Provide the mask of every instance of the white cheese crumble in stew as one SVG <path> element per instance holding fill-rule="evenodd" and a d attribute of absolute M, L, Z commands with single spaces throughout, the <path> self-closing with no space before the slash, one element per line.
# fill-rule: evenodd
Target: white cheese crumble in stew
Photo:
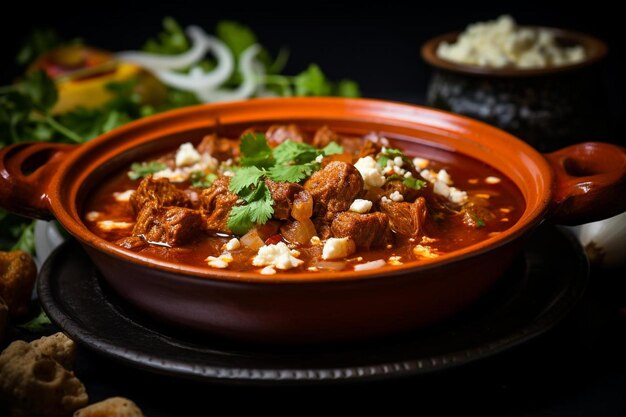
<path fill-rule="evenodd" d="M 426 145 L 394 140 L 374 131 L 362 137 L 345 136 L 325 126 L 315 131 L 307 131 L 295 125 L 276 125 L 262 131 L 257 128 L 190 138 L 166 152 L 134 162 L 125 171 L 104 180 L 84 203 L 83 220 L 93 233 L 128 250 L 153 258 L 218 271 L 242 271 L 269 277 L 276 274 L 306 273 L 310 274 L 391 269 L 401 265 L 432 262 L 445 254 L 495 236 L 515 224 L 524 210 L 524 202 L 520 192 L 506 176 L 489 166 L 464 156 L 430 148 Z"/>

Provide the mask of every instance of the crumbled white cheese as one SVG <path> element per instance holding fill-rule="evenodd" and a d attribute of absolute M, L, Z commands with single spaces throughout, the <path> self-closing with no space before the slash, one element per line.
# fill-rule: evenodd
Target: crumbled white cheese
<path fill-rule="evenodd" d="M 468 199 L 468 197 L 467 192 L 463 191 L 460 190 L 454 187 L 449 187 L 450 193 L 448 197 L 450 201 L 456 204 L 460 204 L 461 205 L 466 203 Z"/>
<path fill-rule="evenodd" d="M 404 174 L 405 179 L 406 178 L 411 178 L 413 176 L 412 172 L 408 171 Z"/>
<path fill-rule="evenodd" d="M 315 162 L 319 163 L 321 164 L 323 160 L 324 156 L 320 154 L 321 155 L 319 155 L 315 158 Z"/>
<path fill-rule="evenodd" d="M 377 269 L 382 267 L 386 265 L 386 264 L 385 260 L 381 259 L 380 259 L 373 261 L 355 265 L 354 268 L 355 271 L 359 271 Z"/>
<path fill-rule="evenodd" d="M 113 195 L 115 200 L 119 202 L 128 202 L 130 198 L 130 197 L 134 192 L 136 190 L 130 189 L 123 192 L 114 192 Z"/>
<path fill-rule="evenodd" d="M 201 155 L 194 147 L 191 143 L 184 143 L 177 150 L 175 158 L 175 162 L 177 167 L 183 167 L 193 165 L 201 160 Z"/>
<path fill-rule="evenodd" d="M 355 199 L 352 203 L 349 209 L 350 211 L 363 214 L 369 212 L 371 209 L 373 204 L 371 201 L 362 199 Z"/>
<path fill-rule="evenodd" d="M 392 192 L 389 197 L 392 201 L 397 202 L 401 202 L 404 200 L 404 196 L 400 193 L 397 191 Z"/>
<path fill-rule="evenodd" d="M 260 270 L 260 273 L 264 275 L 272 275 L 276 274 L 276 270 L 271 266 L 268 265 Z"/>
<path fill-rule="evenodd" d="M 101 221 L 98 221 L 97 225 L 101 229 L 105 231 L 110 231 L 116 229 L 127 229 L 133 227 L 134 223 L 121 221 L 105 220 Z"/>
<path fill-rule="evenodd" d="M 204 260 L 207 261 L 208 265 L 213 267 L 222 269 L 227 268 L 234 259 L 230 253 L 224 251 L 219 257 L 209 256 Z"/>
<path fill-rule="evenodd" d="M 413 162 L 414 166 L 420 170 L 426 169 L 430 162 L 430 161 L 426 159 L 417 157 L 415 158 L 414 158 L 412 162 Z"/>
<path fill-rule="evenodd" d="M 434 183 L 437 179 L 437 174 L 436 172 L 432 170 L 425 169 L 421 171 L 420 172 L 420 176 L 426 180 L 432 183 Z"/>
<path fill-rule="evenodd" d="M 378 164 L 375 159 L 370 156 L 368 156 L 359 159 L 354 165 L 356 169 L 360 172 L 363 178 L 364 182 L 364 189 L 366 190 L 377 187 L 382 187 L 385 183 L 385 177 L 382 173 L 381 167 Z"/>
<path fill-rule="evenodd" d="M 493 176 L 488 176 L 490 177 L 485 178 L 485 182 L 488 184 L 497 184 L 501 182 L 501 179 L 497 177 Z"/>
<path fill-rule="evenodd" d="M 337 259 L 346 257 L 354 253 L 356 249 L 354 241 L 347 237 L 342 238 L 329 238 L 326 242 L 323 248 L 322 255 L 322 259 L 326 260 L 331 259 Z"/>
<path fill-rule="evenodd" d="M 398 167 L 402 167 L 404 163 L 402 157 L 398 156 L 396 156 L 393 160 L 394 165 Z"/>
<path fill-rule="evenodd" d="M 418 244 L 413 249 L 413 253 L 419 258 L 433 259 L 438 257 L 439 255 L 435 252 L 433 251 L 431 247 Z"/>
<path fill-rule="evenodd" d="M 154 179 L 166 178 L 172 182 L 182 182 L 187 180 L 189 176 L 189 173 L 183 169 L 177 168 L 173 170 L 169 168 L 164 169 L 153 174 Z"/>
<path fill-rule="evenodd" d="M 100 217 L 101 213 L 96 211 L 91 211 L 87 213 L 86 212 L 85 218 L 89 221 L 95 221 Z"/>
<path fill-rule="evenodd" d="M 499 68 L 507 66 L 515 66 L 521 68 L 542 68 L 576 63 L 585 59 L 585 50 L 581 45 L 569 46 L 561 46 L 552 32 L 542 29 L 519 27 L 511 16 L 503 15 L 496 20 L 471 24 L 457 39 L 455 43 L 442 42 L 437 48 L 437 55 L 443 59 L 473 65 L 486 66 Z"/>
<path fill-rule="evenodd" d="M 450 176 L 444 168 L 437 173 L 437 180 L 446 183 L 447 185 L 451 185 L 452 184 L 452 180 Z"/>
<path fill-rule="evenodd" d="M 254 258 L 252 262 L 254 266 L 264 266 L 269 265 L 279 269 L 283 269 L 284 270 L 294 268 L 305 262 L 293 256 L 287 245 L 283 242 L 280 242 L 272 245 L 267 245 L 260 247 L 257 254 Z"/>
<path fill-rule="evenodd" d="M 403 169 L 396 165 L 394 165 L 393 168 L 394 173 L 401 176 L 405 174 L 406 170 Z"/>
<path fill-rule="evenodd" d="M 383 203 L 387 203 L 391 201 L 390 199 L 385 196 L 382 196 L 380 200 Z"/>
<path fill-rule="evenodd" d="M 233 238 L 227 242 L 224 246 L 224 249 L 228 251 L 239 249 L 241 245 L 240 241 L 236 238 Z"/>
<path fill-rule="evenodd" d="M 321 239 L 317 236 L 313 236 L 312 238 L 311 236 L 310 243 L 313 245 L 320 245 L 322 244 Z"/>

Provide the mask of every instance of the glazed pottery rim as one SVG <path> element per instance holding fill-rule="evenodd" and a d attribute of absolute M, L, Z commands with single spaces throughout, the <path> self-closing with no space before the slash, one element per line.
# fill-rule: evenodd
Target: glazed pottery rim
<path fill-rule="evenodd" d="M 501 130 L 476 120 L 440 110 L 399 102 L 370 99 L 323 98 L 262 98 L 226 103 L 197 105 L 165 112 L 126 124 L 78 147 L 70 153 L 50 182 L 48 197 L 52 211 L 63 227 L 81 243 L 116 259 L 139 266 L 175 275 L 179 280 L 191 280 L 196 283 L 215 281 L 235 283 L 250 282 L 261 284 L 297 284 L 338 283 L 359 280 L 374 279 L 420 272 L 451 265 L 489 252 L 520 238 L 543 220 L 550 208 L 554 175 L 545 158 L 528 144 Z M 440 256 L 432 261 L 406 263 L 389 269 L 381 270 L 376 269 L 360 271 L 278 272 L 274 275 L 263 275 L 255 271 L 244 272 L 197 267 L 156 259 L 125 249 L 94 234 L 84 224 L 78 211 L 76 195 L 69 201 L 70 207 L 66 207 L 65 186 L 66 176 L 82 157 L 116 137 L 148 130 L 161 122 L 175 122 L 202 111 L 217 110 L 234 107 L 258 107 L 262 109 L 278 103 L 283 104 L 311 103 L 320 105 L 342 107 L 349 114 L 352 110 L 356 118 L 359 107 L 378 106 L 391 107 L 396 111 L 418 112 L 423 116 L 434 117 L 454 125 L 471 125 L 470 130 L 486 130 L 499 140 L 506 140 L 508 145 L 515 146 L 531 158 L 534 165 L 533 169 L 538 170 L 542 193 L 536 193 L 534 203 L 519 190 L 524 196 L 525 208 L 517 222 L 497 235 L 471 245 Z M 140 144 L 126 148 L 113 145 L 117 156 Z M 383 123 L 393 126 L 393 120 L 381 116 Z M 85 175 L 87 179 L 96 169 L 91 166 Z M 480 161 L 491 166 L 487 160 Z"/>
<path fill-rule="evenodd" d="M 558 39 L 564 39 L 583 46 L 587 55 L 583 61 L 564 65 L 541 68 L 530 68 L 526 69 L 511 67 L 498 68 L 461 63 L 440 58 L 436 51 L 440 43 L 454 41 L 463 32 L 459 31 L 449 32 L 432 38 L 425 42 L 421 49 L 421 56 L 427 63 L 437 68 L 467 75 L 498 77 L 530 77 L 548 75 L 569 72 L 588 67 L 601 61 L 605 58 L 608 52 L 608 47 L 606 43 L 597 37 L 588 34 L 566 29 L 541 26 L 523 26 L 526 28 L 546 30 L 553 33 Z"/>

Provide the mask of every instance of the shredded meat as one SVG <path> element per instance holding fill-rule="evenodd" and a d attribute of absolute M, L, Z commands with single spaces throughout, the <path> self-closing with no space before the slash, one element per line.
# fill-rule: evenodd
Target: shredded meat
<path fill-rule="evenodd" d="M 383 247 L 392 242 L 393 236 L 388 223 L 388 215 L 378 212 L 363 214 L 347 211 L 338 214 L 331 224 L 331 229 L 333 236 L 338 238 L 349 237 L 354 241 L 358 249 L 369 250 L 370 248 Z"/>
<path fill-rule="evenodd" d="M 183 191 L 177 188 L 166 178 L 154 179 L 150 176 L 143 179 L 134 193 L 130 197 L 130 203 L 135 213 L 139 213 L 145 204 L 150 202 L 157 207 L 175 206 L 178 207 L 192 207 L 192 202 L 188 195 Z"/>
<path fill-rule="evenodd" d="M 204 220 L 204 229 L 208 231 L 227 233 L 231 233 L 227 223 L 231 210 L 236 204 L 239 198 L 236 194 L 231 193 L 229 190 L 230 177 L 224 176 L 217 179 L 210 188 L 203 190 L 200 196 L 201 208 Z"/>
<path fill-rule="evenodd" d="M 366 141 L 363 145 L 358 155 L 355 159 L 355 163 L 358 159 L 368 156 L 374 157 L 379 153 L 381 152 L 382 148 L 383 147 L 379 144 L 371 141 Z"/>
<path fill-rule="evenodd" d="M 314 207 L 313 212 L 315 216 L 331 217 L 335 213 L 348 210 L 352 202 L 363 190 L 363 180 L 361 175 L 357 169 L 352 165 L 341 161 L 333 161 L 320 170 L 316 172 L 305 182 L 304 187 L 311 195 L 314 201 Z"/>
<path fill-rule="evenodd" d="M 317 148 L 323 148 L 332 142 L 341 143 L 341 137 L 325 125 L 318 129 L 316 132 L 312 142 L 312 145 Z"/>
<path fill-rule="evenodd" d="M 230 159 L 233 159 L 239 156 L 239 149 L 237 141 L 232 139 L 219 137 L 215 134 L 211 134 L 205 136 L 197 147 L 198 152 L 203 153 L 207 153 L 218 160 L 223 161 Z"/>
<path fill-rule="evenodd" d="M 266 178 L 265 183 L 271 193 L 272 198 L 274 202 L 273 205 L 274 212 L 273 216 L 275 219 L 284 220 L 289 219 L 294 201 L 299 193 L 309 193 L 300 185 L 295 183 L 285 182 L 276 182 Z"/>
<path fill-rule="evenodd" d="M 173 247 L 183 245 L 195 239 L 201 233 L 202 223 L 202 217 L 200 211 L 179 207 L 159 207 L 152 203 L 148 203 L 142 208 L 137 217 L 137 221 L 133 229 L 133 235 L 140 236 L 149 243 L 154 242 L 167 244 Z"/>
<path fill-rule="evenodd" d="M 426 219 L 427 212 L 426 201 L 423 197 L 420 197 L 412 203 L 404 202 L 385 201 L 380 203 L 381 211 L 388 215 L 389 220 L 389 224 L 392 230 L 398 234 L 404 236 L 411 238 L 415 238 L 419 236 L 421 232 Z"/>
<path fill-rule="evenodd" d="M 304 134 L 297 125 L 290 124 L 288 125 L 274 125 L 270 126 L 266 132 L 266 137 L 268 142 L 270 146 L 276 146 L 280 144 L 289 139 L 294 142 L 305 142 L 305 138 Z"/>

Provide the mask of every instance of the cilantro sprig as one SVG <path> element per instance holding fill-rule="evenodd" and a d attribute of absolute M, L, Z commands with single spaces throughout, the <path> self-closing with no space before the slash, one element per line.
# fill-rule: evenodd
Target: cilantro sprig
<path fill-rule="evenodd" d="M 155 161 L 150 161 L 152 162 L 134 163 L 131 165 L 131 169 L 128 173 L 129 178 L 132 180 L 136 180 L 147 176 L 154 173 L 158 172 L 167 168 L 167 166 L 163 163 Z"/>
<path fill-rule="evenodd" d="M 287 140 L 271 150 L 264 134 L 245 134 L 241 139 L 240 146 L 240 163 L 242 167 L 236 171 L 230 181 L 229 190 L 240 197 L 239 204 L 232 209 L 227 223 L 230 230 L 236 234 L 244 234 L 257 224 L 264 224 L 270 219 L 273 213 L 273 201 L 270 191 L 263 180 L 268 179 L 279 182 L 293 182 L 298 183 L 307 178 L 322 165 L 315 160 L 319 155 L 325 156 L 343 152 L 343 147 L 333 142 L 321 150 L 308 144 Z"/>

